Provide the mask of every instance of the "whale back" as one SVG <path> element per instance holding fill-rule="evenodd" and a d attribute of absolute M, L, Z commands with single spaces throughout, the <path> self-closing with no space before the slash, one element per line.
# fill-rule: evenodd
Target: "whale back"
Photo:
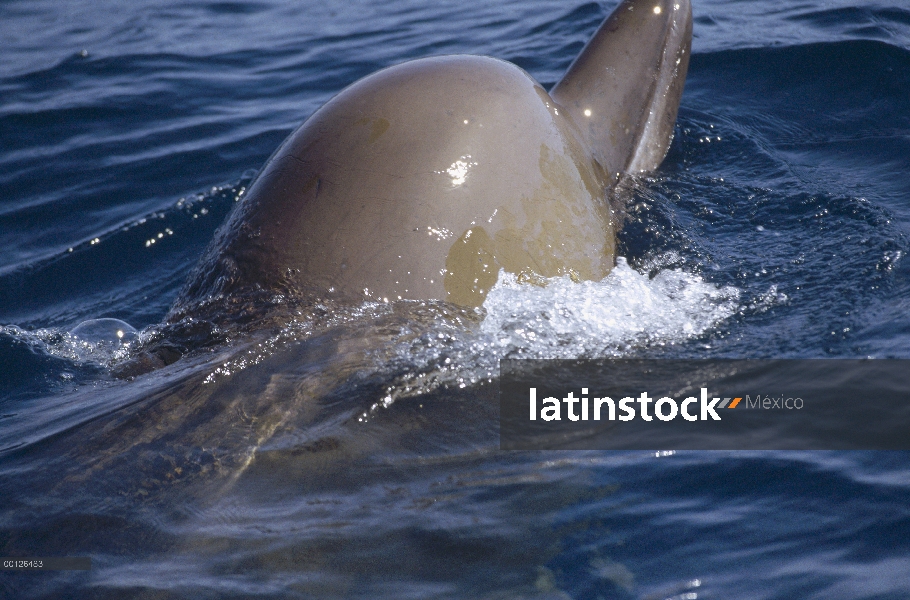
<path fill-rule="evenodd" d="M 577 280 L 600 280 L 614 265 L 615 226 L 608 198 L 621 173 L 656 168 L 669 147 L 689 58 L 692 24 L 689 0 L 624 0 L 607 19 L 550 94 L 521 69 L 509 62 L 478 56 L 442 56 L 408 62 L 379 71 L 347 87 L 316 112 L 276 150 L 206 251 L 167 318 L 174 322 L 204 305 L 217 307 L 217 298 L 230 299 L 226 313 L 260 292 L 276 297 L 335 298 L 348 302 L 440 299 L 467 307 L 480 307 L 502 269 L 530 282 L 565 274 Z"/>
<path fill-rule="evenodd" d="M 349 86 L 320 109 L 275 152 L 225 224 L 191 278 L 177 308 L 212 295 L 251 287 L 339 294 L 357 300 L 440 299 L 466 306 L 479 306 L 503 269 L 529 278 L 568 275 L 582 279 L 602 279 L 613 266 L 614 233 L 605 192 L 605 177 L 586 149 L 577 130 L 539 84 L 514 64 L 482 56 L 446 56 L 417 60 L 382 70 Z"/>

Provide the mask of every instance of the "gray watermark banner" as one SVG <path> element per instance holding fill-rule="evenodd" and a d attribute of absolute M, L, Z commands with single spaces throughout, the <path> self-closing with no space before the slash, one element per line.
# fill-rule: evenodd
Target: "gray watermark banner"
<path fill-rule="evenodd" d="M 502 360 L 500 366 L 500 447 L 505 450 L 552 449 L 830 449 L 910 450 L 910 360 L 794 359 L 764 360 L 701 360 L 607 359 L 599 360 Z"/>

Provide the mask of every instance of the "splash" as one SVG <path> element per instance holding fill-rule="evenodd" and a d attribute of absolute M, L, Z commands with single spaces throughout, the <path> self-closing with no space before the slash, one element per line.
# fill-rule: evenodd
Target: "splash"
<path fill-rule="evenodd" d="M 366 419 L 372 411 L 389 405 L 399 398 L 424 394 L 442 386 L 465 387 L 498 378 L 499 360 L 506 358 L 565 359 L 627 356 L 644 348 L 670 346 L 703 335 L 740 310 L 740 290 L 729 286 L 719 287 L 681 269 L 666 269 L 651 277 L 633 270 L 621 256 L 614 270 L 601 281 L 574 282 L 567 276 L 546 279 L 542 285 L 521 283 L 511 273 L 501 272 L 497 283 L 490 291 L 481 309 L 483 316 L 476 327 L 458 328 L 440 317 L 423 335 L 402 336 L 397 347 L 398 359 L 409 366 L 386 390 L 386 395 L 362 416 Z"/>
<path fill-rule="evenodd" d="M 621 355 L 637 347 L 674 344 L 702 334 L 734 313 L 738 308 L 739 291 L 731 287 L 721 288 L 705 282 L 699 277 L 677 269 L 662 271 L 652 278 L 634 271 L 621 256 L 609 276 L 600 281 L 572 282 L 568 276 L 550 279 L 543 288 L 518 283 L 514 275 L 503 273 L 484 304 L 487 314 L 481 326 L 482 333 L 488 336 L 498 358 L 513 357 L 544 358 L 589 358 Z"/>

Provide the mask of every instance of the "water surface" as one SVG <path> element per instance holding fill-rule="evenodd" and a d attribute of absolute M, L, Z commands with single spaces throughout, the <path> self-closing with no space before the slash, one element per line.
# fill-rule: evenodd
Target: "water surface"
<path fill-rule="evenodd" d="M 496 1 L 477 7 L 455 2 L 148 2 L 140 4 L 11 0 L 0 5 L 4 66 L 0 76 L 0 499 L 0 556 L 92 556 L 92 572 L 0 573 L 0 595 L 12 598 L 488 597 L 595 598 L 905 598 L 910 596 L 910 464 L 904 452 L 499 452 L 495 377 L 501 356 L 910 358 L 910 10 L 897 2 L 696 0 L 693 55 L 673 146 L 660 170 L 637 181 L 620 241 L 621 262 L 604 282 L 533 287 L 503 280 L 479 313 L 433 304 L 304 307 L 290 322 L 264 328 L 202 324 L 159 325 L 193 264 L 270 153 L 296 126 L 344 86 L 380 68 L 414 58 L 447 53 L 486 54 L 515 62 L 548 87 L 555 82 L 614 4 Z M 80 321 L 119 318 L 141 331 L 135 346 L 168 345 L 180 361 L 128 381 L 119 370 L 134 349 L 68 334 Z"/>

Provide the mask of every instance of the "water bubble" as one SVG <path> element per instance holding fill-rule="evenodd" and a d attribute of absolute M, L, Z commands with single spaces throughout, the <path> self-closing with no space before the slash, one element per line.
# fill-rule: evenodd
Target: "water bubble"
<path fill-rule="evenodd" d="M 105 343 L 119 345 L 128 344 L 137 338 L 138 334 L 136 329 L 122 320 L 111 318 L 102 318 L 83 321 L 69 332 L 70 336 L 80 341 L 92 344 Z"/>

